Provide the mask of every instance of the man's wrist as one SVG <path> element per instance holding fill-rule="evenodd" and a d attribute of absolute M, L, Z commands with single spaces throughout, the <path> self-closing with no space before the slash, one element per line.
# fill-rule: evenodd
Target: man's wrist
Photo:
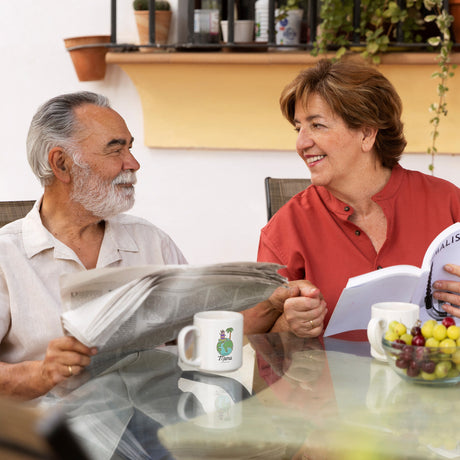
<path fill-rule="evenodd" d="M 271 332 L 278 332 L 289 331 L 290 329 L 289 325 L 283 312 L 278 318 L 273 326 L 271 330 Z"/>

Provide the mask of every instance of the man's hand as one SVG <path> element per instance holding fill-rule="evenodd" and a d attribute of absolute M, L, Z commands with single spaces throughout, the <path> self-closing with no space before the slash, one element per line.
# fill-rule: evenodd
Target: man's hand
<path fill-rule="evenodd" d="M 442 302 L 448 302 L 456 305 L 460 305 L 460 265 L 448 264 L 444 266 L 444 270 L 459 277 L 459 281 L 454 281 L 438 280 L 434 282 L 433 287 L 440 290 L 433 292 L 433 297 Z M 447 303 L 442 306 L 445 311 L 453 316 L 460 317 L 460 309 L 452 306 Z M 451 291 L 449 292 L 441 292 L 443 291 Z"/>
<path fill-rule="evenodd" d="M 303 280 L 289 282 L 289 290 L 291 295 L 287 296 L 284 302 L 284 313 L 279 317 L 272 330 L 276 332 L 289 330 L 299 337 L 318 337 L 323 331 L 324 319 L 327 312 L 326 303 L 320 291 L 311 282 Z"/>
<path fill-rule="evenodd" d="M 40 373 L 47 391 L 71 376 L 79 374 L 86 366 L 90 364 L 91 357 L 97 353 L 97 349 L 87 347 L 73 337 L 66 336 L 52 340 L 48 345 L 45 357 L 41 364 Z"/>
<path fill-rule="evenodd" d="M 56 385 L 70 377 L 78 374 L 90 363 L 91 357 L 97 353 L 97 348 L 88 348 L 73 337 L 66 336 L 52 340 L 48 345 L 45 357 L 43 361 L 26 361 L 14 364 L 4 363 L 0 363 L 0 393 L 5 395 L 18 397 L 22 399 L 32 399 L 43 395 L 47 393 Z"/>

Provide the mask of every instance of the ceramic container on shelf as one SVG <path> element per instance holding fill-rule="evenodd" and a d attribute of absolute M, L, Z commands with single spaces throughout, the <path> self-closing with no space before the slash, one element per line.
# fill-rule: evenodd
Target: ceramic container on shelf
<path fill-rule="evenodd" d="M 302 20 L 303 16 L 303 9 L 297 9 L 295 10 L 288 10 L 284 18 L 276 22 L 275 26 L 276 34 L 276 44 L 281 45 L 295 45 L 300 43 L 301 27 Z M 275 17 L 279 16 L 280 10 L 276 9 L 275 12 Z"/>
<path fill-rule="evenodd" d="M 254 36 L 254 20 L 235 20 L 234 25 L 234 43 L 248 43 L 253 42 Z M 223 42 L 227 43 L 228 39 L 228 21 L 222 19 L 221 24 Z"/>
<path fill-rule="evenodd" d="M 164 45 L 168 43 L 168 39 L 172 14 L 172 10 L 157 10 L 155 13 L 155 43 L 157 44 Z M 138 11 L 134 11 L 139 38 L 139 45 L 145 45 L 149 44 L 149 10 L 140 10 Z"/>
<path fill-rule="evenodd" d="M 79 81 L 86 81 L 103 80 L 106 72 L 106 63 L 105 58 L 108 48 L 104 43 L 110 43 L 110 35 L 99 35 L 95 36 L 84 36 L 65 38 L 64 41 L 66 48 L 69 52 Z M 100 44 L 102 46 L 93 46 L 85 48 L 79 48 L 85 45 L 95 45 Z"/>

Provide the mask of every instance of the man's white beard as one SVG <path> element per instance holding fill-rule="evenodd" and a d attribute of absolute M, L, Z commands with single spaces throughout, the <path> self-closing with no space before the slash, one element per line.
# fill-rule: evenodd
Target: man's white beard
<path fill-rule="evenodd" d="M 80 204 L 88 211 L 97 217 L 105 219 L 111 217 L 128 210 L 134 205 L 135 197 L 134 187 L 124 187 L 116 184 L 136 184 L 136 175 L 134 171 L 129 170 L 123 171 L 111 182 L 104 181 L 95 173 L 91 169 L 89 165 L 85 163 L 80 163 L 77 159 L 71 167 L 71 171 L 73 182 L 73 186 L 71 195 L 71 199 Z"/>

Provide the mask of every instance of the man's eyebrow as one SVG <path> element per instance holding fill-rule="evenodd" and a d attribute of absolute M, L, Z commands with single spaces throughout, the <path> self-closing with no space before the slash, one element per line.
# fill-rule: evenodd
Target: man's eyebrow
<path fill-rule="evenodd" d="M 126 139 L 122 138 L 116 138 L 114 139 L 113 139 L 107 143 L 106 147 L 111 148 L 109 147 L 121 145 L 122 146 L 126 145 L 127 143 Z M 131 138 L 129 144 L 130 145 L 132 145 L 134 140 L 134 138 Z"/>

